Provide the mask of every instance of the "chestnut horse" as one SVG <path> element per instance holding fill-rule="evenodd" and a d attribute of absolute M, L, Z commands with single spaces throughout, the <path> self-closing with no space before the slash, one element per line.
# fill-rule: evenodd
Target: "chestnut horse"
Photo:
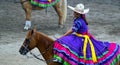
<path fill-rule="evenodd" d="M 24 29 L 28 30 L 31 26 L 31 22 L 30 19 L 31 21 L 31 16 L 32 10 L 41 10 L 45 9 L 45 8 L 32 5 L 30 2 L 30 0 L 20 0 L 21 3 L 26 15 L 26 20 Z M 59 23 L 58 23 L 60 28 L 64 27 L 63 26 L 63 24 L 66 20 L 67 10 L 67 0 L 60 0 L 59 2 L 54 5 L 53 6 L 53 7 L 57 13 L 59 17 Z"/>
<path fill-rule="evenodd" d="M 42 33 L 38 32 L 34 29 L 35 30 L 32 30 L 28 31 L 28 33 L 24 41 L 22 47 L 21 45 L 20 51 L 19 49 L 20 54 L 25 55 L 31 50 L 35 48 L 36 47 L 37 47 L 41 54 L 44 58 L 47 64 L 48 65 L 63 65 L 61 63 L 55 62 L 52 61 L 47 63 L 47 61 L 51 60 L 52 58 L 53 60 L 53 54 L 54 56 L 53 51 L 53 46 L 54 40 L 49 37 L 46 35 Z"/>
<path fill-rule="evenodd" d="M 53 55 L 54 55 L 53 51 L 53 47 L 54 43 L 55 40 L 52 39 L 46 35 L 40 32 L 36 31 L 36 29 L 28 31 L 27 35 L 19 51 L 21 53 L 19 54 L 25 55 L 30 51 L 36 47 L 37 47 L 40 52 L 44 58 L 46 62 L 49 60 L 53 59 Z M 61 63 L 55 62 L 51 61 L 53 62 L 48 62 L 47 65 L 63 65 Z M 120 65 L 120 62 L 117 62 L 116 65 Z"/>

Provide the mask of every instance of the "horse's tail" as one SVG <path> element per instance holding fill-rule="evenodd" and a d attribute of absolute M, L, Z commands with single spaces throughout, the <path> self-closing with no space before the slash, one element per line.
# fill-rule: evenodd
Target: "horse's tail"
<path fill-rule="evenodd" d="M 63 15 L 63 21 L 65 22 L 66 21 L 67 13 L 67 0 L 61 0 L 61 9 L 63 13 L 64 17 Z"/>

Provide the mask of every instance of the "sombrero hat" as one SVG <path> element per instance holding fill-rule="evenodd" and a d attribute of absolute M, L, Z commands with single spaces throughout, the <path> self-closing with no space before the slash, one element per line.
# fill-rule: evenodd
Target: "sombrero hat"
<path fill-rule="evenodd" d="M 67 7 L 74 11 L 81 14 L 85 14 L 89 12 L 89 8 L 85 9 L 84 10 L 84 5 L 80 3 L 81 4 L 77 4 L 76 7 L 69 6 Z"/>

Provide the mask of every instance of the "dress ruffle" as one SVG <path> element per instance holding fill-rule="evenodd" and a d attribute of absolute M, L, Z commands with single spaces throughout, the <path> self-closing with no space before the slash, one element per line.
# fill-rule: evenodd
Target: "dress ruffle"
<path fill-rule="evenodd" d="M 97 60 L 96 64 L 95 62 L 93 62 L 91 53 L 90 49 L 89 44 L 87 45 L 86 60 L 84 60 L 84 57 L 82 49 L 83 49 L 83 42 L 84 38 L 81 37 L 77 38 L 77 36 L 73 35 L 69 35 L 57 40 L 56 41 L 54 44 L 54 55 L 55 53 L 54 58 L 55 58 L 59 60 L 59 62 L 63 63 L 65 65 L 81 65 L 81 64 L 85 65 L 83 64 L 88 65 L 115 65 L 116 62 L 120 61 L 119 58 L 120 60 L 120 49 L 119 45 L 118 45 L 115 43 L 104 42 L 98 41 L 92 38 L 91 37 L 91 42 L 92 40 L 94 47 L 95 45 L 95 51 L 97 56 Z"/>

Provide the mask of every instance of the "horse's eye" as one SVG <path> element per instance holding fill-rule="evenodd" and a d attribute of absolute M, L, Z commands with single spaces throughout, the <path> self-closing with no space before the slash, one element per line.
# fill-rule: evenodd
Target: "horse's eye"
<path fill-rule="evenodd" d="M 27 39 L 25 40 L 26 44 L 29 44 L 31 42 L 29 41 L 31 40 Z"/>
<path fill-rule="evenodd" d="M 24 40 L 27 41 L 29 41 L 29 39 Z"/>

